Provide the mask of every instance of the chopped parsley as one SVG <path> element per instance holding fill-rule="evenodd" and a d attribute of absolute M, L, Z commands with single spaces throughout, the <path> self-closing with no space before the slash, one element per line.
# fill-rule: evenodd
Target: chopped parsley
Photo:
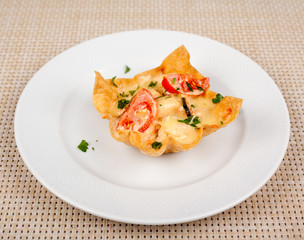
<path fill-rule="evenodd" d="M 130 101 L 125 99 L 122 99 L 118 101 L 118 107 L 119 109 L 123 109 Z"/>
<path fill-rule="evenodd" d="M 162 104 L 159 105 L 162 106 Z"/>
<path fill-rule="evenodd" d="M 205 92 L 205 91 L 202 87 L 198 86 L 196 87 L 201 91 Z"/>
<path fill-rule="evenodd" d="M 98 139 L 96 139 L 96 142 L 98 142 Z"/>
<path fill-rule="evenodd" d="M 196 108 L 195 107 L 192 103 L 191 106 L 192 108 Z"/>
<path fill-rule="evenodd" d="M 201 123 L 200 122 L 198 117 L 193 115 L 192 115 L 187 118 L 183 120 L 178 120 L 178 122 L 181 122 L 196 128 L 196 129 L 200 129 L 197 127 L 197 124 Z"/>
<path fill-rule="evenodd" d="M 186 83 L 190 91 L 193 92 L 193 90 L 191 86 L 187 81 Z"/>
<path fill-rule="evenodd" d="M 130 95 L 133 96 L 136 91 L 139 90 L 140 86 L 139 86 L 134 90 L 129 91 Z"/>
<path fill-rule="evenodd" d="M 122 93 L 118 94 L 123 97 L 128 97 L 129 95 L 124 93 L 123 91 Z"/>
<path fill-rule="evenodd" d="M 160 97 L 164 97 L 166 96 L 162 95 L 157 97 L 154 99 L 162 98 Z"/>
<path fill-rule="evenodd" d="M 156 140 L 153 144 L 152 142 L 152 148 L 156 149 L 160 149 L 162 147 L 162 143 L 160 142 L 156 142 Z"/>
<path fill-rule="evenodd" d="M 220 121 L 220 124 L 223 125 L 223 121 Z"/>
<path fill-rule="evenodd" d="M 177 83 L 176 82 L 176 78 L 173 78 L 173 84 Z"/>
<path fill-rule="evenodd" d="M 128 92 L 131 94 L 129 95 L 133 96 L 136 90 L 132 90 Z"/>
<path fill-rule="evenodd" d="M 125 72 L 125 74 L 129 72 L 130 70 L 129 66 L 126 65 Z"/>
<path fill-rule="evenodd" d="M 220 102 L 224 97 L 219 93 L 218 93 L 215 98 L 212 99 L 212 102 L 215 104 Z"/>
<path fill-rule="evenodd" d="M 93 146 L 92 148 L 93 152 L 95 149 Z"/>
<path fill-rule="evenodd" d="M 116 79 L 116 76 L 114 76 L 111 80 L 112 84 L 116 87 L 119 87 L 115 84 L 114 80 Z"/>
<path fill-rule="evenodd" d="M 88 148 L 88 144 L 89 145 L 85 140 L 82 140 L 80 144 L 78 145 L 78 149 L 79 149 L 84 152 L 86 152 Z"/>
<path fill-rule="evenodd" d="M 149 87 L 155 87 L 157 85 L 157 81 L 153 82 L 152 80 L 148 86 Z"/>
<path fill-rule="evenodd" d="M 167 95 L 169 96 L 165 97 L 165 99 L 171 98 L 171 95 Z"/>
<path fill-rule="evenodd" d="M 177 91 L 181 89 L 179 87 L 174 90 Z"/>

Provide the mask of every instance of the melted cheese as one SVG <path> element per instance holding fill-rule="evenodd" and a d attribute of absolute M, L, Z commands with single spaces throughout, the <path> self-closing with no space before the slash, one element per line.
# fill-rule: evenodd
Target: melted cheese
<path fill-rule="evenodd" d="M 176 118 L 172 116 L 169 116 L 164 119 L 163 118 L 161 130 L 164 132 L 176 142 L 180 144 L 192 144 L 196 137 L 199 133 L 198 132 L 195 128 L 184 123 L 178 122 Z"/>
<path fill-rule="evenodd" d="M 179 101 L 174 97 L 162 97 L 157 99 L 157 102 L 159 106 L 158 111 L 158 119 L 162 119 L 170 115 L 171 115 L 179 109 L 180 105 Z"/>
<path fill-rule="evenodd" d="M 189 107 L 192 105 L 196 106 L 193 108 L 192 109 L 194 115 L 199 117 L 200 121 L 204 124 L 214 124 L 218 123 L 218 118 L 212 114 L 212 110 L 215 106 L 215 105 L 210 98 L 205 98 L 204 96 L 192 97 L 187 96 L 186 98 L 189 103 Z"/>

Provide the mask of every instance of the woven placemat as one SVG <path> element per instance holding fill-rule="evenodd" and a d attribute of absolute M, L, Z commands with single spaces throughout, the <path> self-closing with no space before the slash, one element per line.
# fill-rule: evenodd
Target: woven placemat
<path fill-rule="evenodd" d="M 145 239 L 277 239 L 304 239 L 304 168 L 303 163 L 304 145 L 304 1 L 213 1 L 162 0 L 150 1 L 64 1 L 60 0 L 52 1 L 31 0 L 27 1 L 8 1 L 0 1 L 0 158 L 0 207 L 0 239 Z M 59 199 L 43 187 L 32 175 L 24 164 L 17 150 L 14 135 L 13 121 L 16 104 L 23 89 L 33 74 L 49 60 L 64 50 L 83 41 L 106 34 L 121 31 L 147 28 L 158 29 L 178 30 L 206 36 L 227 44 L 239 50 L 251 58 L 264 68 L 274 80 L 283 94 L 289 109 L 291 125 L 291 133 L 289 145 L 283 161 L 276 173 L 256 194 L 232 209 L 208 218 L 188 223 L 165 226 L 145 226 L 119 223 L 91 215 L 75 208 Z"/>

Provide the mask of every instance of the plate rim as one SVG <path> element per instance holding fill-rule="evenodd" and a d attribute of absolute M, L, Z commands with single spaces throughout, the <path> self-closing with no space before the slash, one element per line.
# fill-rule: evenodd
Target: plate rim
<path fill-rule="evenodd" d="M 80 43 L 68 48 L 55 56 L 45 63 L 31 78 L 27 83 L 19 97 L 15 110 L 14 125 L 14 135 L 17 148 L 23 161 L 29 170 L 40 183 L 53 194 L 59 198 L 77 208 L 94 215 L 112 220 L 126 223 L 155 225 L 174 224 L 183 223 L 208 217 L 227 210 L 237 205 L 247 199 L 259 190 L 272 177 L 279 167 L 283 159 L 289 144 L 290 132 L 290 118 L 288 108 L 285 99 L 278 86 L 263 68 L 250 58 L 238 50 L 216 40 L 204 36 L 180 31 L 176 31 L 152 29 L 145 29 L 143 30 L 137 30 L 117 32 L 96 37 Z M 63 193 L 60 193 L 46 182 L 44 178 L 35 169 L 21 147 L 18 132 L 18 114 L 23 95 L 31 85 L 32 81 L 39 72 L 47 65 L 56 59 L 60 55 L 74 48 L 92 41 L 111 35 L 116 35 L 124 33 L 130 33 L 147 32 L 145 31 L 179 33 L 204 38 L 217 42 L 234 51 L 236 51 L 244 56 L 262 70 L 272 81 L 273 87 L 274 85 L 283 101 L 286 113 L 287 129 L 285 139 L 285 147 L 281 148 L 280 159 L 276 161 L 272 168 L 272 171 L 269 171 L 267 176 L 265 175 L 263 180 L 259 180 L 259 184 L 246 195 L 239 199 L 239 200 L 210 212 L 209 214 L 199 214 L 186 218 L 176 219 L 178 218 L 157 221 L 153 220 L 149 222 L 149 219 L 144 220 L 139 220 L 121 217 L 122 216 L 117 217 L 103 213 L 102 215 L 98 214 L 85 206 L 75 202 L 71 199 L 67 198 Z"/>

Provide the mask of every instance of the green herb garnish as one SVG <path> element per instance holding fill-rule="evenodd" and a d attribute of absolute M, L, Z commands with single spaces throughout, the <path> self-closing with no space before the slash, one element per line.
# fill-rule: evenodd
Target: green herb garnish
<path fill-rule="evenodd" d="M 181 89 L 179 87 L 174 90 L 177 91 Z"/>
<path fill-rule="evenodd" d="M 191 106 L 192 108 L 196 108 L 195 107 L 192 103 Z"/>
<path fill-rule="evenodd" d="M 130 70 L 130 68 L 126 65 L 125 73 L 128 73 Z"/>
<path fill-rule="evenodd" d="M 196 128 L 197 129 L 199 129 L 196 125 L 200 123 L 199 118 L 197 116 L 191 115 L 193 116 L 190 116 L 187 118 L 183 120 L 178 120 L 178 122 L 181 122 Z"/>
<path fill-rule="evenodd" d="M 173 78 L 173 84 L 177 83 L 176 82 L 176 78 Z"/>
<path fill-rule="evenodd" d="M 82 140 L 80 144 L 78 145 L 78 149 L 79 149 L 84 152 L 86 152 L 88 148 L 88 144 L 89 145 L 85 140 Z"/>
<path fill-rule="evenodd" d="M 140 86 L 139 86 L 134 90 L 129 91 L 129 92 L 131 95 L 132 97 L 136 91 L 139 90 Z"/>
<path fill-rule="evenodd" d="M 157 81 L 153 82 L 152 80 L 148 86 L 149 87 L 155 87 L 157 85 Z"/>
<path fill-rule="evenodd" d="M 215 98 L 212 99 L 212 102 L 215 104 L 220 102 L 224 97 L 219 93 L 218 93 Z"/>
<path fill-rule="evenodd" d="M 128 92 L 132 95 L 130 96 L 133 96 L 136 90 L 132 90 Z"/>
<path fill-rule="evenodd" d="M 223 125 L 223 121 L 220 121 L 220 124 Z"/>
<path fill-rule="evenodd" d="M 93 146 L 92 148 L 93 152 L 95 149 Z"/>
<path fill-rule="evenodd" d="M 122 99 L 118 101 L 118 107 L 119 109 L 123 109 L 130 101 L 125 99 Z"/>
<path fill-rule="evenodd" d="M 115 84 L 114 80 L 116 79 L 116 76 L 114 76 L 111 80 L 112 84 L 116 87 L 119 87 Z"/>
<path fill-rule="evenodd" d="M 160 97 L 164 97 L 166 96 L 162 95 L 157 97 L 154 99 L 162 98 Z"/>
<path fill-rule="evenodd" d="M 160 142 L 156 142 L 156 140 L 153 144 L 152 142 L 152 148 L 156 149 L 160 149 L 162 145 L 162 143 Z"/>
<path fill-rule="evenodd" d="M 170 94 L 169 96 L 165 97 L 165 99 L 171 98 Z"/>
<path fill-rule="evenodd" d="M 162 104 L 159 105 L 162 106 Z"/>
<path fill-rule="evenodd" d="M 129 95 L 124 93 L 123 91 L 122 93 L 118 94 L 123 97 L 128 97 Z"/>
<path fill-rule="evenodd" d="M 197 86 L 197 88 L 201 91 L 205 92 L 205 90 L 201 87 Z"/>
<path fill-rule="evenodd" d="M 98 139 L 96 139 L 96 142 L 98 142 Z"/>
<path fill-rule="evenodd" d="M 193 90 L 191 86 L 187 81 L 186 83 L 190 91 L 193 92 Z"/>

